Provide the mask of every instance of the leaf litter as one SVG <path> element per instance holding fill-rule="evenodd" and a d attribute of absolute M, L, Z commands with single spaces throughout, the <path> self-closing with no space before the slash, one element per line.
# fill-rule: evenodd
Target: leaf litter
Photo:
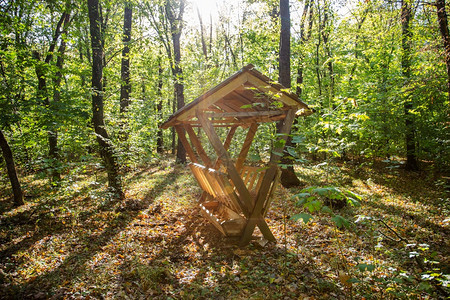
<path fill-rule="evenodd" d="M 66 178 L 59 190 L 48 190 L 45 183 L 30 176 L 23 179 L 33 196 L 24 207 L 13 209 L 6 196 L 0 197 L 0 281 L 1 299 L 123 299 L 211 299 L 345 299 L 418 298 L 427 299 L 444 298 L 448 293 L 449 255 L 449 199 L 442 187 L 434 184 L 437 179 L 384 168 L 382 161 L 356 168 L 350 163 L 337 163 L 331 174 L 325 167 L 302 166 L 296 169 L 302 180 L 310 186 L 339 186 L 362 196 L 361 207 L 344 207 L 337 212 L 340 222 L 349 222 L 349 226 L 339 228 L 326 213 L 312 213 L 296 205 L 292 197 L 302 189 L 278 189 L 267 217 L 268 224 L 277 239 L 277 244 L 266 242 L 256 230 L 255 238 L 248 247 L 238 248 L 235 239 L 225 238 L 201 216 L 195 202 L 201 192 L 187 168 L 179 165 L 152 165 L 131 170 L 124 178 L 126 186 L 126 199 L 122 201 L 113 198 L 106 188 L 100 171 L 94 168 L 72 178 Z M 294 214 L 304 214 L 298 221 L 290 220 Z M 2 182 L 0 189 L 6 195 L 7 186 Z"/>

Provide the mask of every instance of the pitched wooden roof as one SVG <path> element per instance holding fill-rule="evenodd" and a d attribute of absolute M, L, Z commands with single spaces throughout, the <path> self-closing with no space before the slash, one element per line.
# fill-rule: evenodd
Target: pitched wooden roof
<path fill-rule="evenodd" d="M 286 88 L 272 80 L 255 69 L 253 65 L 249 64 L 222 82 L 176 112 L 164 123 L 160 127 L 164 129 L 181 124 L 190 124 L 194 126 L 200 126 L 196 116 L 198 111 L 204 112 L 209 117 L 213 118 L 213 122 L 214 126 L 227 126 L 276 121 L 285 118 L 286 113 L 290 108 L 298 108 L 298 115 L 310 115 L 313 111 L 306 104 L 299 99 L 297 95 L 289 92 Z"/>

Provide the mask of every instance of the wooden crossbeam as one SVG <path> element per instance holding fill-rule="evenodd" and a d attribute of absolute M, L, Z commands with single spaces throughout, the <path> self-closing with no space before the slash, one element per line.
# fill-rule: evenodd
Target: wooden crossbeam
<path fill-rule="evenodd" d="M 275 116 L 284 114 L 284 111 L 273 111 L 267 110 L 269 111 L 243 111 L 245 112 L 240 111 L 234 112 L 214 113 L 205 113 L 205 116 L 209 118 L 211 117 L 218 118 L 228 118 L 232 117 L 236 118 L 253 117 L 260 117 Z"/>
<path fill-rule="evenodd" d="M 240 244 L 243 245 L 247 245 L 250 241 L 256 225 L 258 226 L 266 239 L 274 241 L 275 238 L 268 227 L 262 215 L 264 214 L 263 210 L 269 191 L 277 173 L 277 163 L 281 156 L 284 146 L 284 142 L 283 145 L 273 149 L 269 164 L 269 168 L 265 174 L 256 199 L 256 203 L 241 237 Z M 287 114 L 281 125 L 278 131 L 282 140 L 286 141 L 292 125 L 295 115 L 295 109 L 290 109 Z"/>

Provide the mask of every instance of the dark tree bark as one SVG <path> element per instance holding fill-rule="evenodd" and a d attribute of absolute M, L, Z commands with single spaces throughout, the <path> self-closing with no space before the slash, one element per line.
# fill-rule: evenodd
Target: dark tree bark
<path fill-rule="evenodd" d="M 162 118 L 161 120 L 163 104 L 162 99 L 163 76 L 163 69 L 162 64 L 161 57 L 159 57 L 158 62 L 158 79 L 157 94 L 158 98 L 157 109 L 157 113 L 159 121 L 158 125 L 157 138 L 157 153 L 163 153 L 164 149 L 163 144 L 163 135 L 162 128 L 159 127 L 162 123 Z"/>
<path fill-rule="evenodd" d="M 113 189 L 120 198 L 124 197 L 121 181 L 118 170 L 118 166 L 114 152 L 112 143 L 105 128 L 103 110 L 103 86 L 102 82 L 103 70 L 103 59 L 102 34 L 100 25 L 99 6 L 98 0 L 88 0 L 88 8 L 90 25 L 90 29 L 92 53 L 92 87 L 93 91 L 92 96 L 92 105 L 93 115 L 92 120 L 97 140 L 100 146 L 100 153 L 103 159 L 107 173 L 109 186 Z"/>
<path fill-rule="evenodd" d="M 185 5 L 185 0 L 179 0 L 177 9 L 175 9 L 175 2 L 171 1 L 167 1 L 166 8 L 166 15 L 170 25 L 170 30 L 172 38 L 173 50 L 173 60 L 172 73 L 175 81 L 174 90 L 176 104 L 177 110 L 185 106 L 184 97 L 184 93 L 183 74 L 181 66 L 181 49 L 180 40 L 183 27 L 183 17 Z M 179 138 L 178 137 L 177 145 L 176 159 L 178 163 L 186 163 L 186 151 Z"/>
<path fill-rule="evenodd" d="M 22 191 L 20 183 L 18 179 L 16 170 L 13 157 L 12 152 L 6 139 L 3 134 L 3 133 L 0 129 L 0 148 L 2 149 L 3 157 L 6 163 L 7 171 L 11 184 L 13 192 L 14 198 L 14 205 L 19 206 L 24 204 Z"/>
<path fill-rule="evenodd" d="M 290 67 L 290 21 L 289 0 L 280 0 L 280 17 L 281 25 L 280 40 L 279 63 L 279 82 L 287 88 L 291 88 Z"/>
<path fill-rule="evenodd" d="M 411 5 L 408 0 L 402 0 L 401 13 L 402 37 L 402 59 L 401 57 L 402 74 L 406 83 L 405 85 L 408 85 L 411 77 L 411 46 L 412 32 L 410 27 L 412 15 Z M 415 127 L 414 116 L 411 112 L 413 105 L 410 95 L 407 95 L 404 104 L 405 121 L 406 129 L 405 135 L 406 139 L 406 153 L 407 159 L 405 167 L 408 170 L 414 171 L 418 170 L 418 166 L 416 157 L 415 140 Z"/>
<path fill-rule="evenodd" d="M 279 81 L 284 87 L 289 88 L 291 87 L 290 67 L 290 19 L 289 0 L 280 0 L 280 17 L 281 25 L 280 40 L 279 63 Z M 281 163 L 286 164 L 288 168 L 282 168 L 281 178 L 280 179 L 283 186 L 287 188 L 300 185 L 300 182 L 296 175 L 291 160 L 287 157 L 289 157 L 286 152 L 285 154 L 281 159 Z M 289 137 L 286 142 L 286 148 L 292 146 L 291 138 Z"/>
<path fill-rule="evenodd" d="M 123 38 L 123 46 L 121 66 L 121 83 L 120 106 L 120 112 L 122 117 L 124 118 L 130 104 L 130 95 L 131 91 L 130 76 L 130 64 L 129 53 L 130 51 L 129 44 L 131 40 L 132 18 L 132 8 L 130 2 L 126 2 L 124 12 Z"/>
<path fill-rule="evenodd" d="M 448 97 L 450 101 L 450 39 L 448 25 L 448 20 L 446 11 L 445 6 L 445 0 L 436 0 L 437 13 L 440 32 L 442 37 L 444 49 L 445 56 L 445 60 L 447 72 L 447 83 Z"/>

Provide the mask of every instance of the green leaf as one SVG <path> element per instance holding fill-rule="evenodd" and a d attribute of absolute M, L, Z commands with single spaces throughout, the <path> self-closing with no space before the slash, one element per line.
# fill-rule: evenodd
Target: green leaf
<path fill-rule="evenodd" d="M 321 210 L 322 212 L 331 214 L 332 213 L 334 212 L 327 206 L 323 206 Z"/>
<path fill-rule="evenodd" d="M 309 221 L 309 220 L 313 218 L 311 215 L 304 213 L 299 213 L 301 214 L 297 214 L 291 217 L 292 220 L 297 221 L 301 219 L 306 225 Z"/>
<path fill-rule="evenodd" d="M 250 154 L 249 157 L 250 160 L 256 162 L 261 160 L 261 158 L 259 154 L 257 153 L 252 153 L 254 154 Z"/>
<path fill-rule="evenodd" d="M 296 135 L 294 137 L 293 135 L 292 142 L 294 144 L 299 144 L 304 142 L 305 138 L 306 137 Z"/>
<path fill-rule="evenodd" d="M 309 202 L 304 205 L 311 213 L 317 211 L 319 211 L 321 209 L 322 203 L 320 201 L 316 200 Z"/>
<path fill-rule="evenodd" d="M 293 196 L 294 197 L 301 198 L 305 198 L 310 196 L 311 194 L 306 192 L 304 193 L 300 193 Z"/>
<path fill-rule="evenodd" d="M 251 108 L 254 106 L 252 104 L 246 104 L 248 105 L 243 105 L 239 108 L 245 109 L 247 108 Z"/>
<path fill-rule="evenodd" d="M 349 221 L 341 216 L 339 215 L 337 215 L 333 217 L 332 220 L 336 225 L 338 228 L 349 227 L 350 225 Z"/>
<path fill-rule="evenodd" d="M 286 142 L 284 139 L 279 139 L 281 140 L 277 140 L 274 144 L 275 149 L 276 148 L 280 148 L 284 147 L 284 146 Z"/>

